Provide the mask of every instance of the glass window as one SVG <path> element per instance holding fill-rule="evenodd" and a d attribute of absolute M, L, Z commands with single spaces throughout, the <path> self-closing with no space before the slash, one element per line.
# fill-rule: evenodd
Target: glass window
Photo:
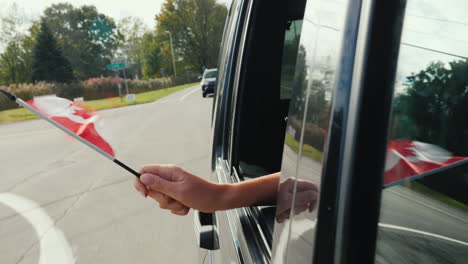
<path fill-rule="evenodd" d="M 466 263 L 468 259 L 468 136 L 468 123 L 465 118 L 468 107 L 468 20 L 466 14 L 468 2 L 464 0 L 433 1 L 409 0 L 404 23 L 393 103 L 393 113 L 387 154 L 376 257 L 376 263 Z"/>
<path fill-rule="evenodd" d="M 217 71 L 215 70 L 210 70 L 212 71 L 207 71 L 204 76 L 205 80 L 207 78 L 216 78 L 217 74 Z"/>
<path fill-rule="evenodd" d="M 285 142 L 276 216 L 273 258 L 278 263 L 312 263 L 315 234 L 315 223 L 317 219 L 318 198 L 320 190 L 323 156 L 330 117 L 329 115 L 334 84 L 335 74 L 338 68 L 338 62 L 343 39 L 343 27 L 346 17 L 347 1 L 308 1 L 302 25 L 302 31 L 294 71 L 294 78 L 290 83 L 286 78 L 284 83 L 293 87 L 293 94 L 289 111 Z"/>
<path fill-rule="evenodd" d="M 288 21 L 287 26 L 285 33 L 285 37 L 283 50 L 281 72 L 281 93 L 280 95 L 281 99 L 291 99 L 294 75 L 299 45 L 301 29 L 302 29 L 302 19 L 298 20 Z"/>

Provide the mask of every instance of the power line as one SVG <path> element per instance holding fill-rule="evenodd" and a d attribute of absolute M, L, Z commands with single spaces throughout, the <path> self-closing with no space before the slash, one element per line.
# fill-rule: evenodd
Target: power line
<path fill-rule="evenodd" d="M 430 36 L 435 37 L 439 37 L 444 39 L 451 40 L 459 42 L 463 42 L 468 43 L 468 40 L 465 40 L 452 38 L 445 36 L 438 36 L 432 33 L 424 32 L 423 32 L 409 28 L 405 29 L 407 30 L 416 33 Z"/>
<path fill-rule="evenodd" d="M 424 19 L 438 21 L 448 23 L 457 24 L 461 25 L 468 26 L 468 22 L 459 21 L 455 20 L 444 19 L 440 18 L 432 17 L 418 15 L 408 14 L 407 16 L 415 17 Z"/>
<path fill-rule="evenodd" d="M 412 44 L 402 42 L 401 44 L 404 45 L 412 47 L 421 49 L 446 55 L 460 58 L 468 60 L 468 57 L 467 57 L 460 55 L 455 54 L 442 51 L 428 48 Z"/>

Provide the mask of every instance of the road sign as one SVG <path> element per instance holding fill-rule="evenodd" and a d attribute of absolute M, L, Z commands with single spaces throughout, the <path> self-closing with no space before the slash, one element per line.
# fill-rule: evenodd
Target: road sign
<path fill-rule="evenodd" d="M 126 67 L 125 63 L 123 62 L 118 62 L 120 63 L 109 64 L 107 65 L 107 69 L 112 70 L 116 70 L 125 69 Z"/>

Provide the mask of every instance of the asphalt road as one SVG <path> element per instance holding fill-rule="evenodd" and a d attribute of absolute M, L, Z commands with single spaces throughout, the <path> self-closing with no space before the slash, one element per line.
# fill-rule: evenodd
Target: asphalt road
<path fill-rule="evenodd" d="M 198 256 L 193 225 L 193 216 L 179 217 L 162 210 L 150 199 L 143 199 L 132 187 L 133 176 L 80 143 L 67 138 L 64 134 L 43 121 L 35 120 L 0 126 L 0 263 L 65 263 L 198 263 Z M 102 123 L 119 159 L 135 169 L 144 164 L 157 163 L 172 163 L 177 164 L 199 175 L 209 177 L 210 129 L 212 98 L 202 98 L 200 88 L 196 86 L 171 95 L 153 103 L 110 110 L 100 111 Z M 468 214 L 405 188 L 397 186 L 384 191 L 376 263 L 412 263 L 416 259 L 421 263 L 460 263 L 468 258 Z M 320 175 L 320 166 L 317 162 L 304 160 L 300 167 L 300 175 Z M 289 169 L 288 164 L 295 161 L 294 155 L 286 149 L 284 169 Z M 308 230 L 312 224 L 304 221 L 304 227 L 298 222 L 294 231 Z M 297 237 L 307 237 L 307 232 Z"/>
<path fill-rule="evenodd" d="M 143 199 L 132 187 L 133 176 L 80 143 L 68 138 L 61 132 L 40 119 L 0 126 L 0 263 L 63 263 L 70 260 L 77 263 L 198 263 L 198 254 L 193 226 L 193 215 L 179 217 L 162 210 L 150 199 Z M 200 88 L 196 86 L 176 93 L 153 103 L 101 111 L 101 123 L 116 151 L 117 159 L 136 169 L 145 164 L 158 163 L 163 164 L 168 163 L 177 164 L 199 175 L 208 177 L 211 130 L 210 130 L 212 98 L 202 98 Z M 7 203 L 14 203 L 18 208 L 12 209 Z"/>

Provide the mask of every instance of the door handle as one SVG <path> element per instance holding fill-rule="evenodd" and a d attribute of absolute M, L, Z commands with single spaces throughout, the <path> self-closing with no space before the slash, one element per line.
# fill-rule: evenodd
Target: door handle
<path fill-rule="evenodd" d="M 218 235 L 215 218 L 217 216 L 213 213 L 204 213 L 199 211 L 195 211 L 194 218 L 195 234 L 197 238 L 198 246 L 201 248 L 209 250 L 215 250 L 219 249 L 219 240 Z"/>

